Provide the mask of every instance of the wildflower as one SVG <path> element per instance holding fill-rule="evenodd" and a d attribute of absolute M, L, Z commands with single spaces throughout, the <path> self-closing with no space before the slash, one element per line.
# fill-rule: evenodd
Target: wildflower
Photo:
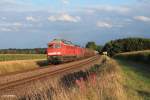
<path fill-rule="evenodd" d="M 89 77 L 89 80 L 92 86 L 96 86 L 96 73 L 91 73 Z"/>
<path fill-rule="evenodd" d="M 84 91 L 86 89 L 85 82 L 82 76 L 80 79 L 76 79 L 76 81 L 75 81 L 77 85 L 78 87 L 79 85 L 79 89 L 82 91 Z"/>

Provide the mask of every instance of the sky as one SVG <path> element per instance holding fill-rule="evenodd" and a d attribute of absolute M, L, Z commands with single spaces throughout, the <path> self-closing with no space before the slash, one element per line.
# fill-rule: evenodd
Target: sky
<path fill-rule="evenodd" d="M 103 45 L 107 42 L 111 40 L 120 39 L 118 38 L 135 37 L 150 38 L 150 10 L 149 12 L 150 6 L 150 0 L 0 0 L 0 49 L 13 48 L 37 48 L 46 47 L 48 42 L 56 38 L 59 38 L 69 40 L 79 45 L 83 46 L 89 41 L 94 41 L 98 44 Z"/>

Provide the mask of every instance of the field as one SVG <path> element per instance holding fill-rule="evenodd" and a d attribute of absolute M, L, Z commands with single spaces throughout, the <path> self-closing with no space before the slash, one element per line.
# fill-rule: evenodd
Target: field
<path fill-rule="evenodd" d="M 36 60 L 22 60 L 12 61 L 8 61 L 0 62 L 0 75 L 5 74 L 11 73 L 14 72 L 24 71 L 33 69 L 41 67 L 48 65 L 47 60 L 43 59 L 38 59 Z"/>
<path fill-rule="evenodd" d="M 120 54 L 116 56 L 117 60 L 119 64 L 122 69 L 122 71 L 124 78 L 124 87 L 127 89 L 125 89 L 127 93 L 127 96 L 132 100 L 149 100 L 150 98 L 150 75 L 149 71 L 150 73 L 149 63 L 150 51 L 140 51 L 136 52 L 133 52 Z"/>
<path fill-rule="evenodd" d="M 130 62 L 121 60 L 118 60 L 119 63 L 122 68 L 123 74 L 125 80 L 124 81 L 124 85 L 126 89 L 128 97 L 133 99 L 130 100 L 149 100 L 150 98 L 150 73 L 149 75 L 150 69 L 148 65 L 138 64 L 134 62 Z"/>
<path fill-rule="evenodd" d="M 146 51 L 142 51 L 130 52 L 122 53 L 118 54 L 115 56 L 113 57 L 115 58 L 124 60 L 133 61 L 144 63 L 149 63 L 150 64 L 149 60 L 150 62 L 150 50 L 144 50 Z"/>
<path fill-rule="evenodd" d="M 26 60 L 39 59 L 46 59 L 46 55 L 42 54 L 0 54 L 0 62 L 3 61 L 8 61 L 21 60 Z"/>
<path fill-rule="evenodd" d="M 9 73 L 14 72 L 23 71 L 32 69 L 37 68 L 41 66 L 40 64 L 45 63 L 46 63 L 46 55 L 40 54 L 0 54 L 0 75 Z"/>

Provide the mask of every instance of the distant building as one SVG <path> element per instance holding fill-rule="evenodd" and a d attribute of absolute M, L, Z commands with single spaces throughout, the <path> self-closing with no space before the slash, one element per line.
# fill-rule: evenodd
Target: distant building
<path fill-rule="evenodd" d="M 107 51 L 102 53 L 103 55 L 107 55 L 108 54 Z"/>

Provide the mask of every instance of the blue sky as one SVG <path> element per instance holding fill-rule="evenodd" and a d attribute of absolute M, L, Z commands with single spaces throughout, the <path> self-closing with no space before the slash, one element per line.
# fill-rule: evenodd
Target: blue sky
<path fill-rule="evenodd" d="M 108 41 L 120 38 L 131 37 L 143 37 L 150 38 L 150 13 L 148 9 L 150 9 L 150 0 L 1 0 L 0 3 L 0 49 L 7 48 L 30 48 L 45 47 L 48 42 L 55 38 L 61 38 L 73 41 L 75 43 L 83 46 L 89 41 L 94 41 L 98 44 L 104 45 Z"/>

